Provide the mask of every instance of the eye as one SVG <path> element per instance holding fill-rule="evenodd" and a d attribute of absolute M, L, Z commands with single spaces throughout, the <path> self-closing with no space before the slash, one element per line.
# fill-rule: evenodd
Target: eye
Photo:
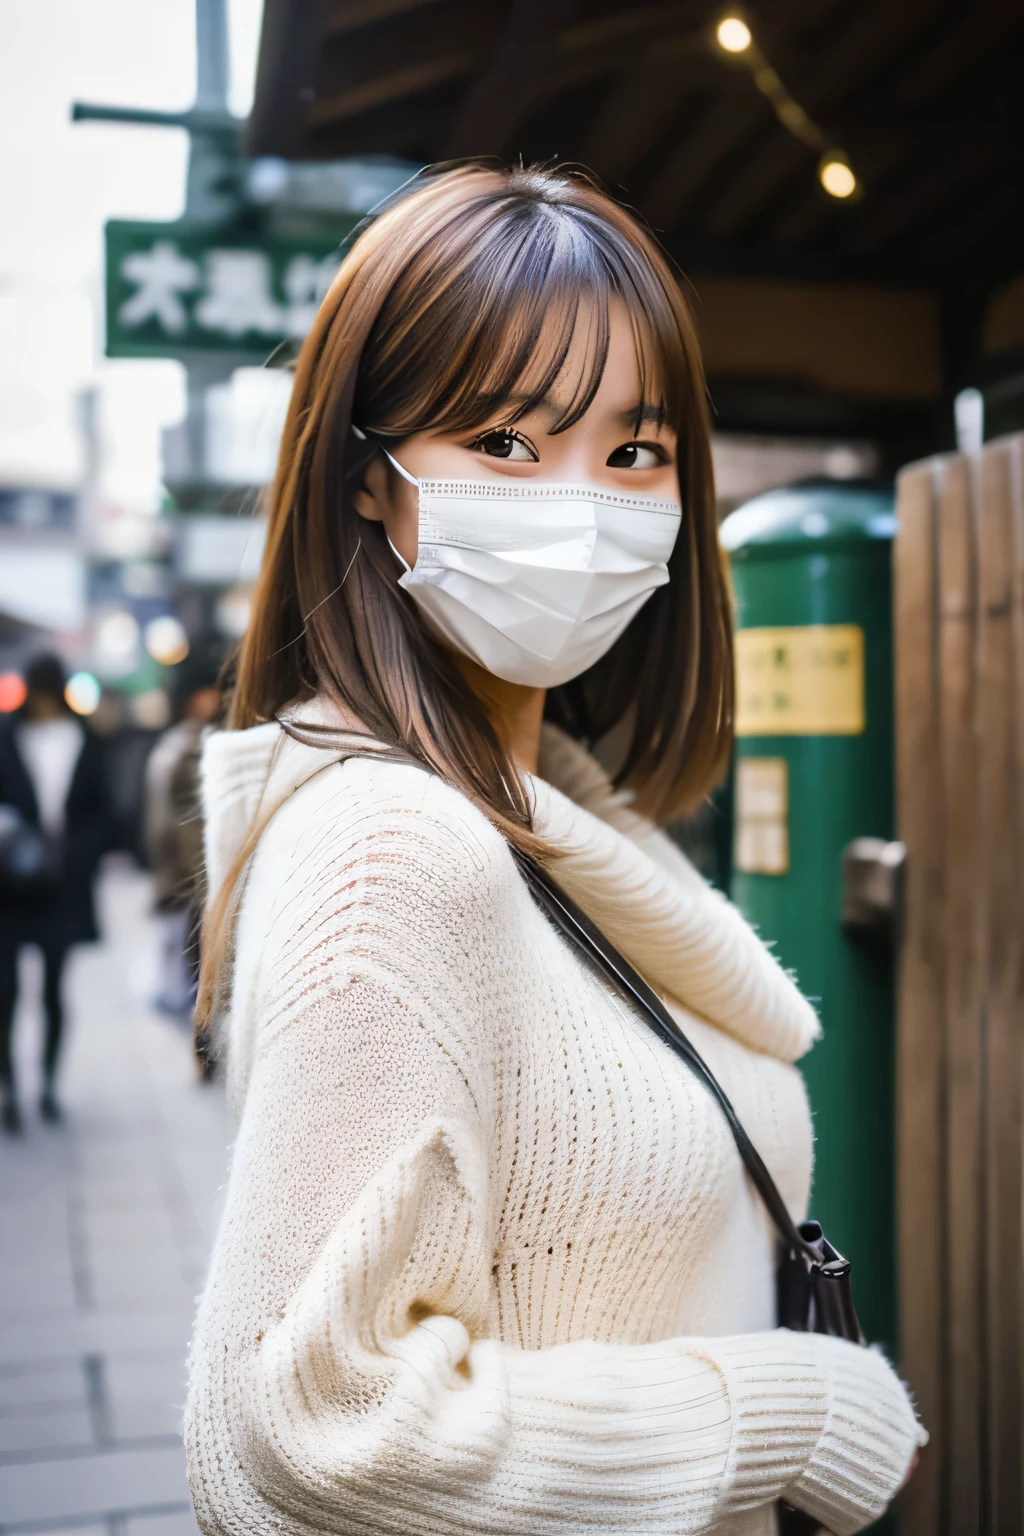
<path fill-rule="evenodd" d="M 637 469 L 644 470 L 660 467 L 668 463 L 668 456 L 663 448 L 655 444 L 632 441 L 615 449 L 609 456 L 606 462 L 608 467 L 620 469 Z"/>
<path fill-rule="evenodd" d="M 519 433 L 511 429 L 494 429 L 484 434 L 471 445 L 472 450 L 484 453 L 492 457 L 515 462 L 538 462 L 539 456 L 528 441 Z"/>

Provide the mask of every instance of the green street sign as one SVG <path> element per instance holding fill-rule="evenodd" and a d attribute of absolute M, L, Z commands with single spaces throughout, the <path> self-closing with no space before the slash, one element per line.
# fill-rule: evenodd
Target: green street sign
<path fill-rule="evenodd" d="M 220 230 L 194 224 L 111 221 L 106 224 L 106 354 L 111 357 L 186 357 L 200 353 L 231 354 L 261 362 L 278 344 L 305 337 L 340 262 L 339 246 L 356 219 L 332 234 L 293 238 L 258 235 L 247 229 Z"/>

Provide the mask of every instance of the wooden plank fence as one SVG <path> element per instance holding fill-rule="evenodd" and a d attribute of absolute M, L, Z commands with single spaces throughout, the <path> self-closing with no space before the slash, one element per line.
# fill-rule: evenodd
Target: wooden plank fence
<path fill-rule="evenodd" d="M 1024 1372 L 1024 1260 L 1022 1254 L 1022 1075 L 1024 1032 L 1024 434 L 991 442 L 977 456 L 948 456 L 909 466 L 899 477 L 895 566 L 897 798 L 900 835 L 908 849 L 900 965 L 897 1046 L 897 1177 L 902 1367 L 933 1439 L 900 1505 L 900 1536 L 1021 1536 L 1024 1526 L 1022 1411 Z"/>

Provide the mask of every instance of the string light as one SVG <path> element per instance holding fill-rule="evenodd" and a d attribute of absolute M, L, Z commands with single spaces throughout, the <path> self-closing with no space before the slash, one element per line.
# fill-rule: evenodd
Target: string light
<path fill-rule="evenodd" d="M 716 38 L 719 45 L 724 51 L 733 54 L 741 54 L 751 47 L 752 39 L 751 30 L 743 19 L 735 15 L 726 15 L 719 21 L 716 31 Z"/>
<path fill-rule="evenodd" d="M 714 39 L 720 50 L 733 58 L 749 71 L 756 87 L 769 102 L 779 121 L 791 135 L 819 156 L 818 177 L 821 187 L 831 197 L 845 202 L 859 194 L 862 189 L 845 153 L 829 143 L 824 133 L 792 95 L 762 52 L 747 21 L 734 11 L 726 11 L 715 25 Z"/>
<path fill-rule="evenodd" d="M 857 190 L 858 185 L 856 177 L 845 156 L 835 151 L 828 151 L 823 157 L 819 166 L 819 179 L 823 188 L 831 197 L 842 200 L 850 198 Z"/>

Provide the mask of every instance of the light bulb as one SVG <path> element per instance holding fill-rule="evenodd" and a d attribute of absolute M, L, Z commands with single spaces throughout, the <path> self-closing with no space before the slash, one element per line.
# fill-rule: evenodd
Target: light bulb
<path fill-rule="evenodd" d="M 737 54 L 746 51 L 752 43 L 752 34 L 748 25 L 739 16 L 727 15 L 719 23 L 716 30 L 716 38 L 719 45 L 724 51 Z"/>
<path fill-rule="evenodd" d="M 819 168 L 819 177 L 822 187 L 830 196 L 842 200 L 850 197 L 857 190 L 857 180 L 853 171 L 845 159 L 833 152 L 823 159 Z"/>
<path fill-rule="evenodd" d="M 24 682 L 20 675 L 14 672 L 0 673 L 0 713 L 10 713 L 21 707 L 27 696 L 27 690 Z"/>
<path fill-rule="evenodd" d="M 139 662 L 139 647 L 140 633 L 138 621 L 129 610 L 114 608 L 100 613 L 95 621 L 93 637 L 94 663 L 100 675 L 113 677 L 126 676 L 136 668 Z"/>
<path fill-rule="evenodd" d="M 95 711 L 100 701 L 101 689 L 98 680 L 90 673 L 81 671 L 72 675 L 65 688 L 65 700 L 73 711 L 81 715 L 90 715 Z"/>
<path fill-rule="evenodd" d="M 146 649 L 151 657 L 159 663 L 169 666 L 176 665 L 186 658 L 189 652 L 188 636 L 181 622 L 174 615 L 163 615 L 153 619 L 146 625 L 144 636 Z"/>

